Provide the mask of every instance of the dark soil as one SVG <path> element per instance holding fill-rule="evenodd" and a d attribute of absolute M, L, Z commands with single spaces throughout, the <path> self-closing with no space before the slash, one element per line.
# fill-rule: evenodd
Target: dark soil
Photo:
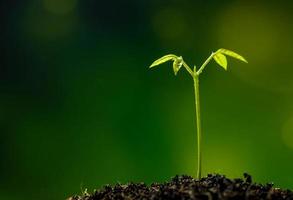
<path fill-rule="evenodd" d="M 244 179 L 229 179 L 222 175 L 208 175 L 207 177 L 197 180 L 189 176 L 177 176 L 171 179 L 171 181 L 162 184 L 154 183 L 149 186 L 143 183 L 132 183 L 125 185 L 118 184 L 112 187 L 110 186 L 104 186 L 104 188 L 96 191 L 91 195 L 86 193 L 82 196 L 76 196 L 69 199 L 74 200 L 146 200 L 192 200 L 196 199 L 205 200 L 231 199 L 236 200 L 243 200 L 270 199 L 279 200 L 284 199 L 289 200 L 293 199 L 293 192 L 289 190 L 285 190 L 273 187 L 272 182 L 265 185 L 252 183 L 252 179 L 250 175 L 244 173 Z"/>

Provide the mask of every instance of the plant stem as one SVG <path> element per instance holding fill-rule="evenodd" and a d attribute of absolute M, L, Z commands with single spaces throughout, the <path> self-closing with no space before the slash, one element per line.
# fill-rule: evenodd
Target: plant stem
<path fill-rule="evenodd" d="M 194 66 L 194 70 L 192 71 L 190 67 L 183 61 L 183 65 L 185 68 L 193 78 L 194 84 L 195 105 L 196 112 L 196 116 L 197 136 L 197 155 L 198 153 L 197 160 L 197 179 L 200 179 L 201 177 L 202 161 L 202 146 L 201 148 L 202 140 L 201 120 L 200 111 L 200 102 L 199 83 L 199 76 L 207 65 L 212 59 L 214 57 L 215 53 L 212 53 L 207 59 L 201 66 L 197 72 L 196 70 L 196 66 Z"/>
<path fill-rule="evenodd" d="M 199 77 L 197 73 L 196 72 L 196 68 L 194 68 L 194 74 L 193 78 L 194 82 L 194 86 L 195 102 L 196 115 L 197 133 L 197 151 L 198 155 L 197 160 L 198 158 L 197 167 L 197 178 L 200 179 L 201 177 L 202 158 L 201 145 L 202 137 L 201 126 L 200 109 L 200 104 L 199 87 Z"/>
<path fill-rule="evenodd" d="M 198 71 L 196 72 L 198 76 L 199 75 L 201 74 L 203 70 L 213 57 L 214 57 L 215 53 L 212 53 L 202 65 Z"/>
<path fill-rule="evenodd" d="M 183 61 L 183 65 L 184 67 L 193 78 L 195 74 L 195 72 L 193 72 L 191 68 Z"/>

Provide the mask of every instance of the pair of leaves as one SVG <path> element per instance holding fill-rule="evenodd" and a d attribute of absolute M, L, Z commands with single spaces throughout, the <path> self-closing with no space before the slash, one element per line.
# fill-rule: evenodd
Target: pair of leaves
<path fill-rule="evenodd" d="M 247 63 L 247 60 L 245 58 L 238 54 L 230 50 L 224 49 L 220 48 L 222 49 L 217 50 L 213 55 L 213 59 L 222 67 L 226 70 L 227 70 L 227 62 L 226 55 L 234 58 L 244 62 Z"/>
<path fill-rule="evenodd" d="M 212 58 L 222 67 L 226 70 L 227 70 L 227 61 L 226 56 L 229 56 L 239 60 L 247 63 L 247 61 L 245 58 L 238 54 L 230 50 L 225 49 L 221 48 L 214 53 L 212 54 Z M 173 70 L 175 75 L 177 75 L 178 72 L 182 66 L 184 61 L 183 62 L 183 58 L 181 56 L 179 57 L 173 54 L 168 54 L 158 59 L 151 64 L 150 68 L 157 66 L 165 62 L 172 60 L 173 62 Z"/>
<path fill-rule="evenodd" d="M 177 75 L 178 71 L 179 71 L 183 64 L 183 59 L 180 55 L 179 57 L 173 54 L 169 54 L 167 55 L 166 55 L 158 59 L 151 64 L 150 68 L 157 66 L 165 62 L 172 60 L 173 62 L 173 70 L 175 75 Z"/>

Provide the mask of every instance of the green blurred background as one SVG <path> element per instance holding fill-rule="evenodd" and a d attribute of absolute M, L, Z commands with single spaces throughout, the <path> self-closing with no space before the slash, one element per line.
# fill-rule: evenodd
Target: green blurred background
<path fill-rule="evenodd" d="M 217 172 L 233 177 L 241 177 L 243 172 L 249 172 L 257 182 L 273 181 L 279 187 L 293 188 L 293 77 L 293 46 L 292 1 L 260 1 L 172 0 L 168 1 L 150 0 L 103 1 L 95 0 L 8 0 L 0 2 L 0 47 L 1 51 L 0 68 L 0 200 L 64 199 L 87 188 L 91 191 L 105 184 L 124 183 L 130 181 L 151 183 L 165 181 L 177 174 L 196 175 L 196 143 L 193 86 L 189 75 L 183 70 L 175 77 L 170 63 L 149 71 L 148 66 L 158 57 L 171 53 L 183 56 L 187 63 L 199 65 L 214 51 L 221 47 L 234 50 L 247 58 L 249 65 L 229 58 L 228 73 L 212 62 L 201 76 L 201 92 L 203 131 L 203 174 Z"/>

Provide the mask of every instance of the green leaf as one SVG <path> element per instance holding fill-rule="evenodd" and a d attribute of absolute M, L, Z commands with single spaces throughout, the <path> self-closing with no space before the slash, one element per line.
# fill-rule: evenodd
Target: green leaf
<path fill-rule="evenodd" d="M 234 58 L 242 61 L 246 63 L 248 63 L 246 59 L 242 56 L 230 50 L 224 49 L 222 48 L 217 51 L 218 52 Z"/>
<path fill-rule="evenodd" d="M 173 70 L 175 75 L 177 75 L 178 72 L 182 66 L 183 62 L 183 60 L 181 56 L 179 57 L 178 57 L 174 60 L 173 65 Z"/>
<path fill-rule="evenodd" d="M 222 67 L 226 70 L 227 70 L 227 61 L 226 56 L 221 53 L 218 52 L 217 51 L 213 57 L 214 60 Z"/>
<path fill-rule="evenodd" d="M 173 54 L 168 54 L 170 55 L 166 55 L 158 59 L 151 64 L 150 67 L 151 68 L 155 66 L 159 65 L 170 60 L 176 60 L 177 58 L 177 56 Z"/>

